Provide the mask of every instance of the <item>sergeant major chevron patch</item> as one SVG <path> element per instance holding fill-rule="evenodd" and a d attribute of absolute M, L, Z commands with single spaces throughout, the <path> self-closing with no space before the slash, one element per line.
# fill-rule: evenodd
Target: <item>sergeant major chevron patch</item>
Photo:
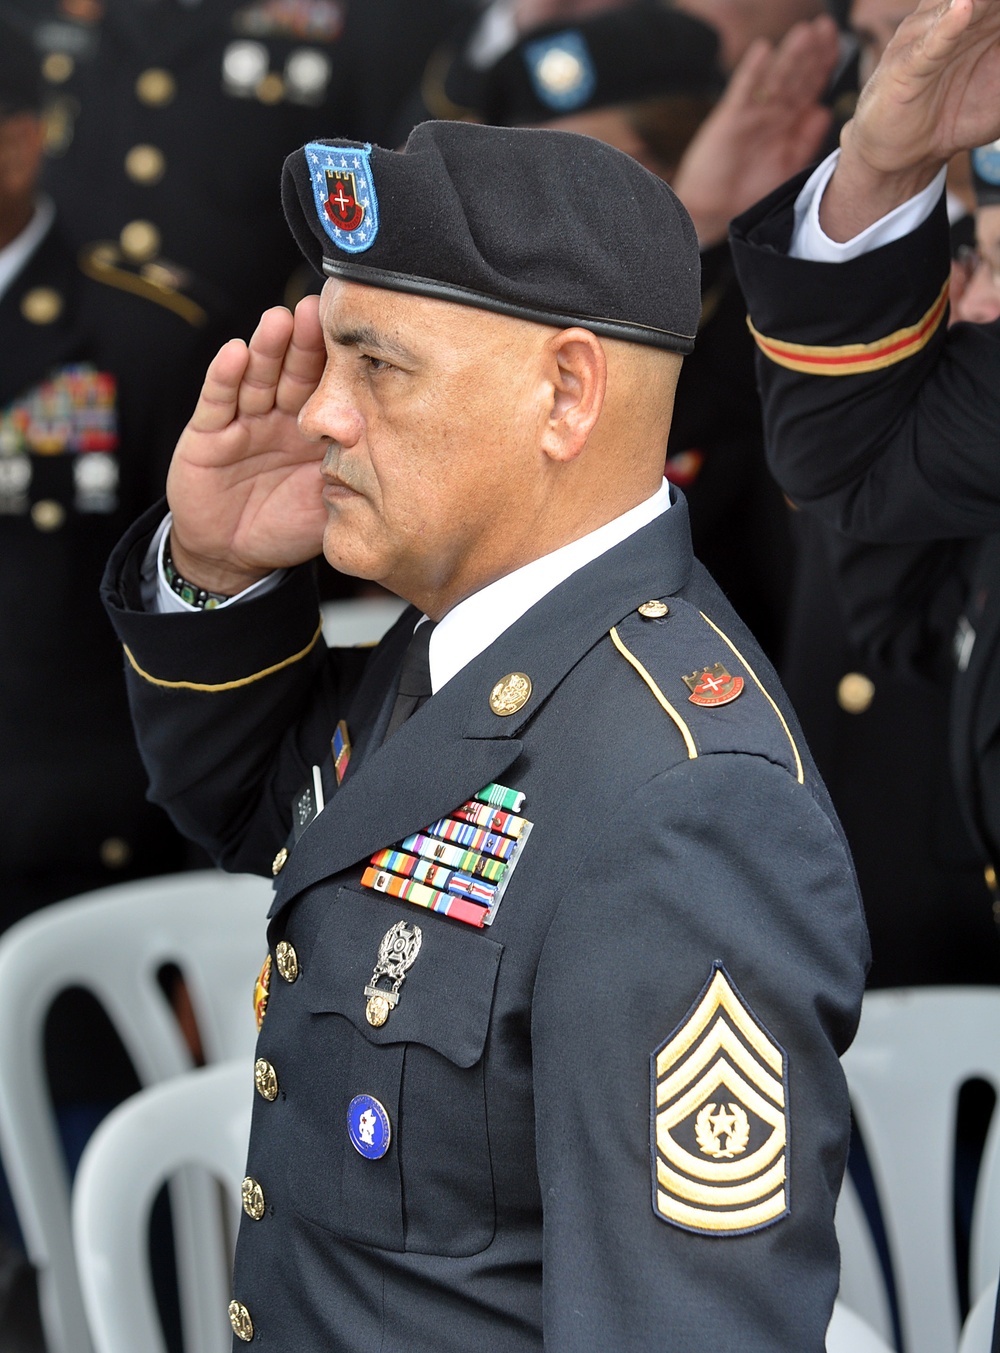
<path fill-rule="evenodd" d="M 788 1133 L 786 1056 L 745 1004 L 720 963 L 688 1016 L 651 1058 L 651 1142 L 654 1212 L 663 1220 L 687 1230 L 722 1236 L 743 1235 L 779 1220 L 789 1212 L 786 1161 Z"/>

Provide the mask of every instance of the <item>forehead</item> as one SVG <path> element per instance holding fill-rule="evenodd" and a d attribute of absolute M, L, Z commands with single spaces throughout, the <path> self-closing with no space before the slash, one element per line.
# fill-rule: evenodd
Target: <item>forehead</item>
<path fill-rule="evenodd" d="M 537 345 L 557 329 L 472 306 L 331 277 L 325 282 L 320 301 L 320 319 L 327 336 L 335 341 L 355 341 L 355 336 L 367 329 L 371 339 L 377 335 L 389 342 L 403 345 L 415 352 L 455 350 L 469 354 L 512 348 L 519 343 Z"/>

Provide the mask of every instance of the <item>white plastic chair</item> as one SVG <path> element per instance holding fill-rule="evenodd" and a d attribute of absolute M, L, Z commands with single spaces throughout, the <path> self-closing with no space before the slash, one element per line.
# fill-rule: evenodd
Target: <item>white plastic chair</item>
<path fill-rule="evenodd" d="M 165 965 L 176 964 L 183 974 L 201 1036 L 206 1062 L 253 1055 L 256 1031 L 252 1002 L 254 980 L 266 951 L 265 918 L 272 892 L 268 880 L 201 871 L 118 885 L 52 905 L 16 924 L 0 938 L 0 990 L 13 1017 L 0 1022 L 0 1149 L 30 1259 L 38 1271 L 40 1305 L 48 1353 L 91 1353 L 71 1236 L 69 1181 L 47 1085 L 44 1056 L 44 1022 L 55 996 L 70 986 L 90 990 L 107 1012 L 143 1084 L 153 1084 L 191 1069 L 193 1059 L 157 976 Z M 195 1180 L 181 1181 L 172 1191 L 174 1228 L 179 1237 L 207 1235 L 219 1226 Z M 198 1325 L 200 1270 L 197 1263 L 178 1272 L 185 1346 L 194 1353 L 203 1347 Z M 178 1243 L 179 1254 L 191 1254 L 193 1245 Z"/>
<path fill-rule="evenodd" d="M 149 1271 L 147 1239 L 150 1209 L 159 1188 L 178 1167 L 198 1165 L 224 1184 L 236 1231 L 251 1115 L 252 1069 L 244 1060 L 198 1070 L 137 1094 L 113 1111 L 94 1133 L 83 1154 L 73 1195 L 73 1226 L 84 1298 L 97 1353 L 166 1353 Z M 826 1337 L 826 1353 L 891 1353 L 890 1347 L 854 1313 L 837 1302 Z M 211 1353 L 226 1353 L 232 1344 L 226 1313 L 230 1290 L 231 1256 L 221 1249 L 215 1255 L 210 1284 L 206 1283 L 206 1325 L 214 1318 L 219 1336 Z"/>
<path fill-rule="evenodd" d="M 991 1353 L 997 1294 L 997 1282 L 995 1278 L 982 1292 L 970 1311 L 966 1319 L 959 1344 L 958 1353 Z"/>
<path fill-rule="evenodd" d="M 1000 1094 L 1000 989 L 960 987 L 877 991 L 866 994 L 858 1037 L 843 1059 L 856 1119 L 866 1148 L 886 1230 L 896 1286 L 902 1336 L 907 1353 L 956 1353 L 960 1329 L 953 1237 L 953 1196 L 955 1131 L 959 1091 L 967 1080 L 983 1079 Z M 981 1168 L 970 1262 L 970 1301 L 974 1303 L 1000 1266 L 1000 1236 L 996 1215 L 1000 1176 L 998 1123 L 995 1114 Z M 851 1267 L 846 1264 L 840 1296 L 872 1326 L 884 1320 L 884 1309 L 872 1309 L 870 1294 L 851 1289 Z M 850 1224 L 839 1233 L 845 1254 L 851 1250 Z"/>
<path fill-rule="evenodd" d="M 888 1343 L 860 1317 L 838 1300 L 835 1304 L 826 1339 L 826 1353 L 893 1353 L 892 1346 Z"/>
<path fill-rule="evenodd" d="M 326 602 L 321 605 L 324 638 L 329 647 L 351 647 L 377 643 L 394 623 L 408 604 L 395 596 L 367 597 Z"/>
<path fill-rule="evenodd" d="M 82 1156 L 73 1195 L 73 1229 L 85 1306 L 97 1353 L 166 1353 L 149 1269 L 148 1228 L 150 1210 L 161 1185 L 182 1167 L 197 1166 L 207 1189 L 206 1203 L 219 1212 L 221 1200 L 213 1181 L 222 1182 L 230 1212 L 228 1235 L 235 1237 L 252 1107 L 253 1071 L 251 1059 L 244 1059 L 200 1069 L 137 1093 L 112 1112 L 95 1131 Z M 231 1283 L 231 1253 L 220 1232 L 218 1245 L 211 1252 L 200 1246 L 199 1261 L 204 1265 L 201 1322 L 206 1353 L 228 1353 L 233 1340 L 227 1314 Z"/>

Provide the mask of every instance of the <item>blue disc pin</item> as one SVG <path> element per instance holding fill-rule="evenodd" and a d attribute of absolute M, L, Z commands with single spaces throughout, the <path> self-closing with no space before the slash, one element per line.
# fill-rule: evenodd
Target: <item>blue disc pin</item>
<path fill-rule="evenodd" d="M 367 1159 L 376 1160 L 384 1156 L 389 1149 L 391 1138 L 391 1127 L 389 1118 L 383 1105 L 375 1098 L 367 1094 L 362 1094 L 353 1098 L 348 1107 L 347 1122 L 350 1139 L 356 1150 Z"/>

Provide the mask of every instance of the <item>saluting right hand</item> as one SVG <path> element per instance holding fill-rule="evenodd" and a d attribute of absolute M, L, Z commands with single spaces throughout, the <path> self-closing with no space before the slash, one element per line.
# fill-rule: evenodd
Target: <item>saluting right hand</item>
<path fill-rule="evenodd" d="M 1000 0 L 924 0 L 900 25 L 860 97 L 854 117 L 842 130 L 842 156 L 821 203 L 820 221 L 828 236 L 841 241 L 851 238 L 925 187 L 954 154 L 989 142 L 1000 136 Z"/>
<path fill-rule="evenodd" d="M 323 482 L 319 471 L 324 447 L 298 433 L 297 415 L 318 384 L 326 358 L 318 311 L 318 296 L 307 296 L 293 314 L 281 307 L 266 311 L 248 345 L 237 339 L 225 344 L 211 364 L 196 408 L 175 449 L 167 480 L 167 497 L 173 516 L 170 553 L 181 576 L 208 590 L 233 595 L 273 570 L 305 562 L 321 553 L 327 514 L 321 496 Z"/>

